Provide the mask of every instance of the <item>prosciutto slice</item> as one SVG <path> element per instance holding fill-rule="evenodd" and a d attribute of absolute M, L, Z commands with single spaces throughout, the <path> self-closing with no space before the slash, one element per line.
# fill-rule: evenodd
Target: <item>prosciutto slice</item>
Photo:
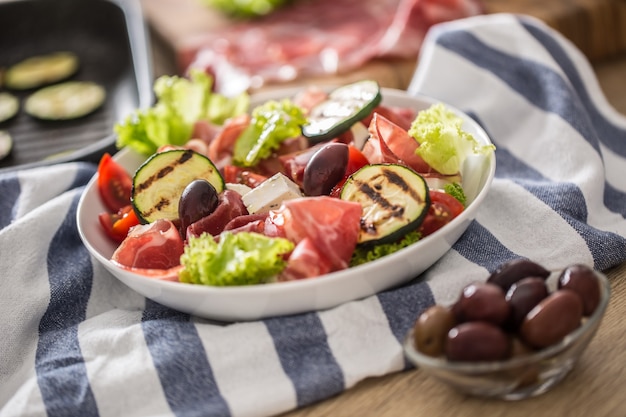
<path fill-rule="evenodd" d="M 238 24 L 189 40 L 182 48 L 179 56 L 180 66 L 187 71 L 191 68 L 200 68 L 214 75 L 216 91 L 226 95 L 232 95 L 270 83 L 291 81 L 304 76 L 334 75 L 348 72 L 358 68 L 370 60 L 382 57 L 415 59 L 427 31 L 433 24 L 483 13 L 479 0 L 296 0 L 289 5 L 263 18 Z"/>
<path fill-rule="evenodd" d="M 184 244 L 176 227 L 170 220 L 161 219 L 146 225 L 139 225 L 132 228 L 127 237 L 120 245 L 112 255 L 112 261 L 126 268 L 148 270 L 167 270 L 178 267 L 180 263 L 180 257 L 184 250 Z M 165 279 L 171 279 L 171 274 L 161 273 L 154 273 L 149 275 Z"/>
<path fill-rule="evenodd" d="M 397 125 L 378 113 L 375 113 L 369 126 L 371 136 L 364 146 L 363 153 L 371 163 L 404 163 L 419 173 L 423 174 L 433 172 L 432 168 L 419 156 L 415 152 L 419 145 L 417 141 L 409 136 L 406 130 Z"/>
<path fill-rule="evenodd" d="M 357 243 L 360 228 L 361 208 L 360 204 L 329 197 L 318 197 L 314 198 L 302 198 L 285 201 L 279 210 L 271 211 L 266 220 L 264 233 L 269 236 L 278 236 L 287 238 L 298 245 L 288 261 L 287 268 L 283 275 L 282 280 L 296 279 L 314 276 L 347 268 L 352 254 Z"/>
<path fill-rule="evenodd" d="M 186 238 L 197 237 L 204 233 L 208 233 L 213 236 L 217 236 L 226 229 L 227 224 L 237 217 L 249 214 L 243 202 L 240 194 L 234 191 L 226 189 L 219 197 L 219 203 L 217 207 L 212 213 L 189 225 L 186 231 Z"/>

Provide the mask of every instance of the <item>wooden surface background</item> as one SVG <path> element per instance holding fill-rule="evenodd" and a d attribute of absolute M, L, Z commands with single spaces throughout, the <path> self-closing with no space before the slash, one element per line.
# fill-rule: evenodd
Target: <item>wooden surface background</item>
<path fill-rule="evenodd" d="M 601 62 L 617 56 L 626 51 L 626 0 L 483 0 L 486 13 L 513 13 L 529 15 L 540 19 L 566 36 L 593 62 Z M 153 34 L 160 41 L 161 66 L 162 71 L 172 74 L 180 71 L 176 64 L 176 52 L 193 36 L 233 24 L 219 13 L 203 5 L 200 0 L 142 0 L 143 9 Z M 306 80 L 312 83 L 320 84 L 329 83 L 334 84 L 353 81 L 364 78 L 375 78 L 382 86 L 403 89 L 407 87 L 415 68 L 416 59 L 391 61 L 373 61 L 356 71 L 338 76 L 326 77 Z"/>
<path fill-rule="evenodd" d="M 626 50 L 626 1 L 622 0 L 483 0 L 488 13 L 496 13 L 500 12 L 526 14 L 539 18 L 571 40 L 590 60 L 597 61 L 616 56 Z"/>

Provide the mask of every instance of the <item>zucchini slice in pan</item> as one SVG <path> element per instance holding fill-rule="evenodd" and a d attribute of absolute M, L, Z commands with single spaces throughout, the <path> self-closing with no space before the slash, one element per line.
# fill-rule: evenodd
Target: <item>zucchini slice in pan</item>
<path fill-rule="evenodd" d="M 69 52 L 62 51 L 43 55 L 33 56 L 13 65 L 6 70 L 5 77 L 5 84 L 7 88 L 18 90 L 22 90 L 34 88 L 61 81 L 70 77 L 78 70 L 79 64 L 79 60 L 76 54 Z"/>
<path fill-rule="evenodd" d="M 11 153 L 13 145 L 13 141 L 11 135 L 6 131 L 0 130 L 0 160 L 4 159 L 6 157 Z"/>
<path fill-rule="evenodd" d="M 19 99 L 15 96 L 9 93 L 5 92 L 0 92 L 0 123 L 10 119 L 16 115 L 19 109 Z"/>
<path fill-rule="evenodd" d="M 84 81 L 70 81 L 54 85 L 40 89 L 27 98 L 24 104 L 24 110 L 30 115 L 36 118 L 44 120 L 64 120 L 75 119 L 91 113 L 102 105 L 106 97 L 106 93 L 103 87 L 96 83 Z"/>
<path fill-rule="evenodd" d="M 205 179 L 214 187 L 217 193 L 223 192 L 225 185 L 224 180 L 216 167 L 206 156 L 188 149 L 175 149 L 154 154 L 140 166 L 134 174 L 131 195 L 131 203 L 140 221 L 145 224 L 160 219 L 176 220 L 179 216 L 178 211 L 178 206 L 181 195 L 188 184 L 197 179 Z"/>
<path fill-rule="evenodd" d="M 377 244 L 394 242 L 401 238 L 408 232 L 419 228 L 430 207 L 430 198 L 428 186 L 424 178 L 410 168 L 403 165 L 393 164 L 372 164 L 363 167 L 350 176 L 342 188 L 341 193 L 341 199 L 360 203 L 363 209 L 361 220 L 361 228 L 358 243 L 362 244 L 367 243 Z"/>
<path fill-rule="evenodd" d="M 327 141 L 347 131 L 357 122 L 369 115 L 382 100 L 379 83 L 372 80 L 364 80 L 337 88 L 330 93 L 327 99 L 313 108 L 308 117 L 308 121 L 302 128 L 302 134 L 312 143 Z"/>

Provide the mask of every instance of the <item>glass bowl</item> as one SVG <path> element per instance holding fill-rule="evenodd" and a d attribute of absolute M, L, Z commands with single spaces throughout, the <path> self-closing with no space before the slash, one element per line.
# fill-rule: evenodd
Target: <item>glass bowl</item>
<path fill-rule="evenodd" d="M 607 308 L 610 296 L 610 285 L 607 278 L 603 273 L 595 272 L 601 291 L 601 298 L 598 306 L 591 316 L 584 318 L 582 324 L 558 343 L 538 351 L 502 361 L 484 362 L 454 362 L 441 357 L 433 357 L 421 353 L 415 348 L 413 327 L 408 333 L 404 342 L 404 352 L 408 359 L 425 373 L 447 384 L 458 391 L 469 395 L 507 400 L 520 400 L 545 393 L 557 384 L 572 370 L 598 329 Z"/>

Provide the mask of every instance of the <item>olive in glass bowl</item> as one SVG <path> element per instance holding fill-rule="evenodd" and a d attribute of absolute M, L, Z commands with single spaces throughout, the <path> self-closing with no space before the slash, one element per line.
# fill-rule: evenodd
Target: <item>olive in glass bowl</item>
<path fill-rule="evenodd" d="M 404 351 L 407 358 L 418 368 L 462 393 L 482 397 L 498 398 L 505 400 L 519 400 L 543 394 L 560 382 L 573 368 L 599 328 L 610 298 L 610 285 L 606 276 L 583 265 L 571 265 L 561 271 L 542 277 L 553 289 L 537 299 L 522 319 L 515 318 L 514 307 L 510 308 L 505 319 L 493 311 L 503 309 L 493 282 L 471 284 L 465 287 L 458 300 L 451 306 L 435 305 L 424 311 L 409 331 L 404 341 Z M 464 306 L 475 304 L 481 296 L 488 300 L 489 307 L 466 318 L 462 313 Z M 500 292 L 509 304 L 516 285 L 538 277 L 519 276 L 516 282 L 508 282 Z M 563 315 L 579 317 L 575 325 L 569 320 Z M 479 287 L 488 286 L 488 291 L 477 290 L 471 286 Z M 563 332 L 560 336 L 553 332 Z M 570 309 L 566 314 L 563 309 Z"/>

